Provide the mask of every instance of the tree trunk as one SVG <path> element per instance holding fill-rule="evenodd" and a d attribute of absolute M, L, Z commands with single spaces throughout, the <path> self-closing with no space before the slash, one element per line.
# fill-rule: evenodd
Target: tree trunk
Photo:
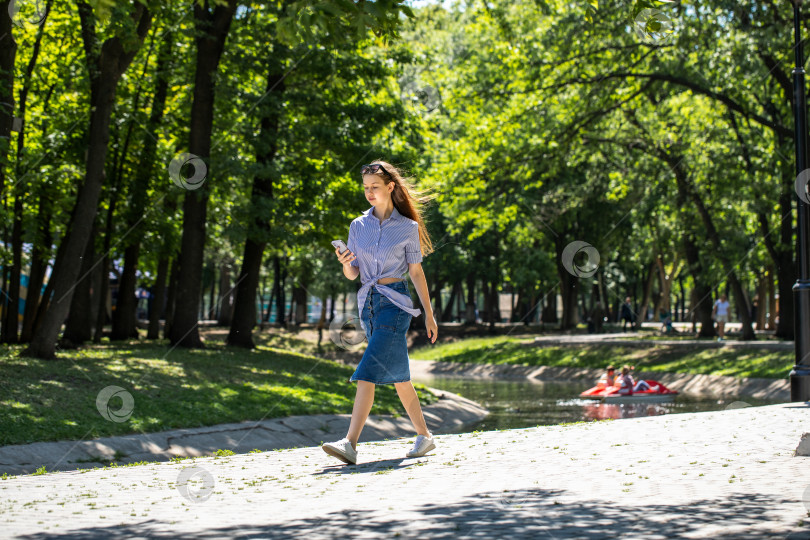
<path fill-rule="evenodd" d="M 274 299 L 274 295 L 276 291 L 275 287 L 273 287 L 269 290 L 271 290 L 270 298 L 268 299 L 267 306 L 265 310 L 264 321 L 269 324 L 271 316 L 273 303 Z M 334 317 L 334 306 L 333 304 L 331 318 L 332 320 Z"/>
<path fill-rule="evenodd" d="M 86 158 L 86 174 L 77 196 L 66 234 L 61 243 L 63 256 L 57 258 L 51 277 L 53 284 L 53 297 L 31 343 L 23 354 L 47 359 L 54 356 L 57 336 L 69 311 L 73 292 L 80 268 L 80 260 L 90 239 L 99 197 L 105 174 L 104 166 L 107 152 L 111 111 L 114 103 L 117 83 L 137 52 L 151 24 L 151 12 L 140 2 L 132 0 L 132 18 L 137 29 L 135 36 L 114 36 L 108 39 L 99 48 L 95 33 L 95 20 L 90 7 L 86 2 L 79 2 L 79 11 L 90 79 L 91 94 L 90 121 Z M 125 39 L 129 48 L 123 50 Z"/>
<path fill-rule="evenodd" d="M 7 343 L 18 343 L 20 293 L 22 261 L 22 232 L 24 184 L 17 180 L 13 190 L 14 194 L 13 221 L 11 240 L 12 252 L 12 262 L 9 274 L 9 279 L 5 301 L 6 307 L 4 312 L 5 316 L 2 327 L 2 342 Z"/>
<path fill-rule="evenodd" d="M 155 284 L 153 288 L 152 301 L 149 316 L 149 324 L 147 332 L 147 339 L 155 340 L 159 338 L 160 319 L 165 312 L 166 284 L 167 274 L 169 266 L 169 258 L 164 256 L 159 260 Z"/>
<path fill-rule="evenodd" d="M 8 301 L 8 308 L 5 312 L 6 318 L 2 325 L 2 341 L 6 343 L 18 343 L 18 308 L 20 301 L 20 287 L 22 268 L 22 229 L 24 198 L 28 187 L 22 180 L 26 175 L 22 170 L 25 142 L 24 121 L 17 132 L 17 142 L 15 168 L 15 183 L 12 190 L 14 197 L 13 222 L 11 239 L 12 253 L 12 264 L 9 272 Z M 0 87 L 0 193 L 4 193 L 5 173 L 10 145 L 10 129 L 14 117 L 13 78 L 13 69 L 17 46 L 12 37 L 8 2 L 0 2 L 0 41 L 4 50 L 0 55 Z M 47 0 L 42 20 L 38 27 L 31 55 L 25 71 L 19 101 L 17 105 L 19 117 L 24 120 L 26 115 L 27 96 L 30 90 L 32 77 L 38 59 L 47 18 L 54 0 Z M 53 85 L 46 98 L 46 104 L 50 99 Z M 38 290 L 33 300 L 35 305 L 39 295 Z M 29 292 L 31 284 L 29 275 Z M 2 104 L 7 104 L 7 110 Z"/>
<path fill-rule="evenodd" d="M 474 274 L 470 273 L 466 277 L 467 293 L 467 299 L 465 309 L 465 320 L 464 324 L 476 324 L 476 317 L 475 286 L 476 280 Z"/>
<path fill-rule="evenodd" d="M 578 278 L 572 275 L 563 268 L 558 268 L 558 272 L 560 277 L 560 291 L 562 302 L 562 318 L 560 322 L 560 330 L 564 331 L 575 329 L 579 321 L 578 311 L 579 289 L 579 283 Z"/>
<path fill-rule="evenodd" d="M 169 282 L 167 298 L 166 313 L 164 329 L 164 339 L 168 339 L 170 334 L 171 327 L 174 314 L 175 304 L 177 293 L 177 284 L 179 277 L 179 272 L 180 264 L 176 257 L 172 260 L 171 269 L 169 276 Z"/>
<path fill-rule="evenodd" d="M 494 328 L 495 323 L 499 323 L 502 321 L 502 317 L 500 307 L 500 280 L 494 277 L 490 284 L 491 303 L 490 304 L 492 311 L 492 316 L 490 322 L 490 328 Z"/>
<path fill-rule="evenodd" d="M 320 316 L 316 327 L 318 332 L 317 347 L 320 348 L 322 341 L 323 329 L 325 325 L 326 317 L 326 302 L 325 297 L 321 304 Z"/>
<path fill-rule="evenodd" d="M 216 297 L 216 265 L 211 261 L 209 264 L 210 282 L 208 309 L 205 319 L 214 320 L 218 318 L 217 302 Z"/>
<path fill-rule="evenodd" d="M 305 288 L 299 285 L 293 287 L 292 295 L 295 305 L 293 315 L 294 324 L 297 325 L 307 322 L 308 300 L 308 295 Z"/>
<path fill-rule="evenodd" d="M 80 345 L 92 338 L 91 303 L 91 274 L 95 252 L 95 244 L 94 240 L 96 228 L 94 227 L 91 241 L 87 243 L 84 255 L 81 260 L 81 267 L 80 276 L 72 292 L 72 299 L 68 316 L 65 323 L 65 330 L 62 338 L 71 345 Z"/>
<path fill-rule="evenodd" d="M 219 315 L 217 321 L 217 325 L 222 326 L 230 326 L 233 310 L 233 289 L 231 277 L 231 261 L 224 261 L 220 268 L 219 293 L 218 301 L 219 309 Z"/>
<path fill-rule="evenodd" d="M 757 276 L 757 289 L 755 306 L 756 306 L 755 322 L 757 330 L 765 330 L 766 315 L 767 309 L 767 272 Z"/>
<path fill-rule="evenodd" d="M 647 269 L 647 274 L 644 280 L 644 288 L 642 292 L 642 299 L 638 314 L 638 327 L 641 328 L 641 324 L 647 319 L 648 306 L 652 295 L 652 285 L 655 274 L 656 262 L 652 260 Z"/>
<path fill-rule="evenodd" d="M 97 299 L 95 332 L 93 338 L 94 343 L 100 343 L 103 335 L 103 330 L 108 321 L 107 302 L 109 294 L 109 273 L 110 260 L 106 250 L 102 262 L 98 270 L 99 280 L 99 288 L 95 289 L 98 293 L 96 299 Z M 108 239 L 112 234 L 111 229 L 108 235 L 105 239 L 105 249 L 109 249 L 107 237 Z M 137 337 L 137 332 L 134 337 Z"/>
<path fill-rule="evenodd" d="M 8 167 L 11 135 L 14 117 L 14 76 L 17 45 L 12 35 L 13 30 L 9 0 L 0 2 L 0 54 L 0 192 L 6 197 L 6 172 Z M 20 245 L 20 257 L 15 251 L 11 269 L 3 268 L 3 287 L 8 293 L 0 289 L 3 316 L 0 338 L 5 343 L 16 343 L 18 327 L 18 306 L 21 264 L 21 241 L 16 244 L 12 241 L 12 245 Z M 18 229 L 16 202 L 17 198 L 22 204 L 21 190 L 14 186 L 11 191 L 15 194 L 15 216 L 13 228 Z M 7 241 L 8 228 L 4 222 L 3 227 L 3 240 Z M 21 220 L 22 209 L 20 208 L 19 215 Z"/>
<path fill-rule="evenodd" d="M 541 315 L 541 321 L 545 324 L 555 324 L 559 322 L 558 315 L 558 309 L 557 300 L 558 294 L 554 290 L 544 296 L 542 300 L 543 304 Z"/>
<path fill-rule="evenodd" d="M 460 282 L 454 281 L 450 296 L 448 300 L 447 304 L 443 311 L 441 315 L 441 320 L 446 321 L 453 321 L 453 313 L 454 305 L 458 296 L 461 292 L 461 287 Z"/>
<path fill-rule="evenodd" d="M 0 43 L 0 193 L 6 194 L 6 174 L 14 116 L 15 101 L 14 96 L 14 79 L 17 44 L 13 37 L 13 24 L 9 10 L 10 6 L 9 0 L 1 0 L 0 5 Z"/>
<path fill-rule="evenodd" d="M 52 238 L 50 223 L 52 202 L 48 195 L 48 190 L 43 189 L 40 194 L 37 221 L 39 225 L 39 236 L 34 242 L 31 258 L 32 258 L 22 331 L 20 342 L 29 343 L 34 333 L 34 326 L 47 264 L 48 254 L 51 250 Z"/>
<path fill-rule="evenodd" d="M 274 257 L 275 275 L 275 281 L 274 285 L 277 295 L 277 321 L 281 327 L 287 328 L 287 320 L 285 310 L 285 305 L 286 303 L 284 285 L 286 280 L 287 272 L 286 255 L 283 266 L 279 256 Z"/>
<path fill-rule="evenodd" d="M 117 307 L 114 313 L 110 340 L 123 340 L 137 336 L 136 321 L 137 300 L 135 296 L 137 284 L 136 274 L 140 253 L 143 227 L 140 225 L 144 218 L 151 178 L 152 179 L 157 152 L 157 139 L 151 134 L 157 132 L 163 118 L 168 90 L 169 67 L 173 43 L 173 35 L 170 31 L 164 36 L 158 55 L 155 71 L 157 80 L 151 106 L 150 116 L 145 127 L 146 132 L 143 138 L 143 146 L 131 187 L 131 192 L 126 223 L 127 239 L 124 255 L 124 267 L 119 285 Z M 138 102 L 136 98 L 135 103 L 137 110 Z"/>
<path fill-rule="evenodd" d="M 438 324 L 442 319 L 443 305 L 441 297 L 441 291 L 443 287 L 443 283 L 439 279 L 435 279 L 434 288 L 432 293 L 430 293 L 430 297 L 433 299 L 434 307 L 434 316 Z"/>
<path fill-rule="evenodd" d="M 706 235 L 714 249 L 714 254 L 720 261 L 727 274 L 727 278 L 735 299 L 742 326 L 742 340 L 754 340 L 755 336 L 743 289 L 736 272 L 724 253 L 720 237 L 709 211 L 702 198 L 693 185 L 691 185 L 683 165 L 683 157 L 673 153 L 667 153 L 662 151 L 660 155 L 663 160 L 668 163 L 675 176 L 678 187 L 679 193 L 691 199 L 697 208 L 698 214 L 705 228 Z"/>
<path fill-rule="evenodd" d="M 697 337 L 714 337 L 716 334 L 712 319 L 712 288 L 704 282 L 703 269 L 699 254 L 699 249 L 691 234 L 687 233 L 683 238 L 683 244 L 688 266 L 688 270 L 693 277 L 694 287 L 692 291 L 691 310 L 695 315 L 695 321 L 700 324 L 700 329 Z"/>
<path fill-rule="evenodd" d="M 99 292 L 97 299 L 96 328 L 93 342 L 100 343 L 104 326 L 107 322 L 107 312 L 106 308 L 109 285 L 110 261 L 109 255 L 114 231 L 114 214 L 117 204 L 119 188 L 121 181 L 123 162 L 125 158 L 128 141 L 126 141 L 119 156 L 117 146 L 112 170 L 116 171 L 112 188 L 109 191 L 109 199 L 106 219 L 102 261 L 101 262 L 101 272 L 100 287 L 95 291 Z M 120 279 L 115 314 L 120 310 L 122 298 L 120 284 Z M 133 337 L 137 337 L 137 331 Z"/>
<path fill-rule="evenodd" d="M 198 33 L 196 40 L 197 48 L 194 93 L 190 116 L 189 153 L 208 160 L 210 155 L 215 91 L 215 79 L 225 42 L 236 7 L 236 0 L 228 0 L 226 4 L 217 5 L 212 11 L 209 7 L 209 1 L 205 0 L 203 4 L 194 3 L 195 26 Z M 186 347 L 202 347 L 203 343 L 199 335 L 198 324 L 202 269 L 204 252 L 208 190 L 207 182 L 199 188 L 186 193 L 184 201 L 184 214 L 179 273 L 184 277 L 177 283 L 178 290 L 170 337 L 171 344 Z"/>
<path fill-rule="evenodd" d="M 229 345 L 247 348 L 253 348 L 252 330 L 256 323 L 255 297 L 259 282 L 267 235 L 269 231 L 268 216 L 262 215 L 261 211 L 273 197 L 273 187 L 274 177 L 272 164 L 275 159 L 278 146 L 279 128 L 283 94 L 285 90 L 284 77 L 284 63 L 279 51 L 287 48 L 273 46 L 273 53 L 268 59 L 269 68 L 265 95 L 266 101 L 262 109 L 259 139 L 256 146 L 256 160 L 259 171 L 254 175 L 251 196 L 251 205 L 254 212 L 251 229 L 245 243 L 242 267 L 238 281 L 235 300 L 235 311 L 229 334 L 225 342 Z"/>
<path fill-rule="evenodd" d="M 776 329 L 777 303 L 774 276 L 774 269 L 772 265 L 769 265 L 767 269 L 767 293 L 768 297 L 767 312 L 768 310 L 767 319 L 767 329 L 773 331 Z"/>

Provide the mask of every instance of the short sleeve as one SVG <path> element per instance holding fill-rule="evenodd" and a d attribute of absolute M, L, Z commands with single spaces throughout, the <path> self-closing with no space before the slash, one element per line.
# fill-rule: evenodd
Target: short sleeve
<path fill-rule="evenodd" d="M 419 228 L 418 223 L 414 223 L 409 232 L 407 241 L 405 245 L 405 254 L 406 262 L 410 264 L 420 263 L 423 259 L 420 246 L 419 233 Z"/>
<path fill-rule="evenodd" d="M 350 266 L 359 267 L 359 259 L 357 258 L 356 241 L 356 235 L 355 231 L 354 222 L 350 223 L 350 227 L 347 244 L 348 249 L 355 255 L 355 259 L 350 262 Z"/>

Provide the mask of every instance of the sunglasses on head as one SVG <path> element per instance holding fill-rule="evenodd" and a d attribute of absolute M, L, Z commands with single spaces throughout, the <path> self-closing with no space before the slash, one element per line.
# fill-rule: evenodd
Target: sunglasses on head
<path fill-rule="evenodd" d="M 372 174 L 377 174 L 381 171 L 390 177 L 392 175 L 380 164 L 368 164 L 362 166 L 360 171 L 361 175 Z"/>

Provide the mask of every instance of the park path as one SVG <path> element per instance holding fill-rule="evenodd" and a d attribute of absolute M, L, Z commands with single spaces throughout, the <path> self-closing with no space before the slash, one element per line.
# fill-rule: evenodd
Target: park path
<path fill-rule="evenodd" d="M 746 341 L 729 339 L 719 342 L 715 340 L 701 339 L 638 339 L 644 335 L 637 332 L 613 332 L 615 333 L 547 335 L 537 336 L 527 342 L 539 346 L 605 344 L 621 346 L 642 347 L 667 346 L 690 348 L 753 348 L 767 350 L 793 350 L 795 346 L 793 341 L 762 340 Z"/>
<path fill-rule="evenodd" d="M 80 472 L 58 472 L 40 476 L 21 476 L 0 481 L 0 536 L 30 539 L 61 538 L 336 538 L 616 538 L 810 538 L 810 457 L 792 457 L 803 432 L 810 431 L 810 404 L 797 403 L 589 423 L 436 436 L 438 448 L 422 458 L 404 458 L 412 438 L 359 444 L 359 465 L 345 465 L 315 447 Z"/>

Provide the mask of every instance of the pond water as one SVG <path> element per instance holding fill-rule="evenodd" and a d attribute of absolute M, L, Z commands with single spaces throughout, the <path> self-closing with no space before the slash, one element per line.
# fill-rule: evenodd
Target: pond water
<path fill-rule="evenodd" d="M 745 397 L 704 397 L 679 394 L 673 403 L 627 404 L 607 404 L 578 398 L 579 393 L 591 386 L 587 381 L 568 382 L 554 381 L 541 382 L 537 381 L 492 379 L 488 380 L 468 379 L 456 377 L 436 377 L 429 379 L 412 379 L 432 387 L 452 392 L 482 404 L 490 410 L 490 414 L 479 423 L 463 428 L 462 433 L 478 430 L 511 429 L 570 422 L 628 418 L 678 413 L 712 411 L 747 406 L 767 405 L 780 402 L 761 400 Z"/>

